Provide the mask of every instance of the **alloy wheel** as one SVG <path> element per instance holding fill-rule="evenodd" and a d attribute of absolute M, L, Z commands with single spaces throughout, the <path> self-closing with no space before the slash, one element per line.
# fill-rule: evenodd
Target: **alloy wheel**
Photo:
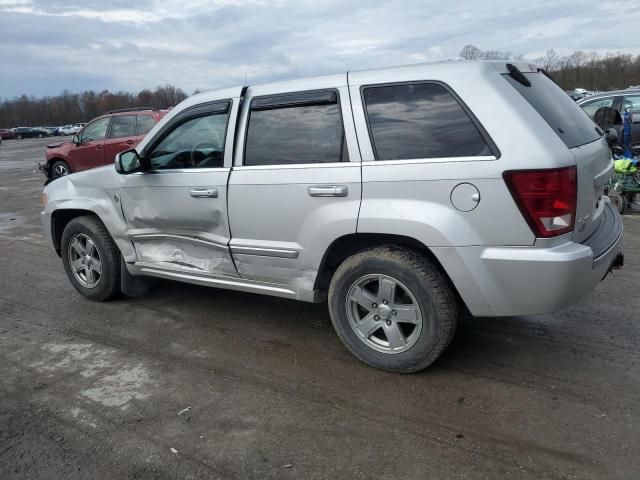
<path fill-rule="evenodd" d="M 353 283 L 348 292 L 346 302 L 347 316 L 351 327 L 358 338 L 369 347 L 382 353 L 393 354 L 404 352 L 413 346 L 418 339 L 423 327 L 423 316 L 415 296 L 408 288 L 398 280 L 388 275 L 380 274 L 370 274 L 360 278 Z"/>
<path fill-rule="evenodd" d="M 88 235 L 81 233 L 74 235 L 69 243 L 69 253 L 68 251 L 69 264 L 75 278 L 83 287 L 90 288 L 94 288 L 99 284 L 102 273 L 102 265 L 99 253 L 94 243 Z"/>

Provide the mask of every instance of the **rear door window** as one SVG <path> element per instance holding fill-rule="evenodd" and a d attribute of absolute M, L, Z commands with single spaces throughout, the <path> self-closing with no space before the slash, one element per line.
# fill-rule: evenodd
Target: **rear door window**
<path fill-rule="evenodd" d="M 522 73 L 530 83 L 529 87 L 507 74 L 503 75 L 505 79 L 516 89 L 549 125 L 568 148 L 573 148 L 601 139 L 602 133 L 585 112 L 559 87 L 543 73 Z"/>
<path fill-rule="evenodd" d="M 348 161 L 342 119 L 337 94 L 333 92 L 302 93 L 265 97 L 258 97 L 253 100 L 251 110 L 246 141 L 244 165 L 250 166 L 325 163 Z"/>
<path fill-rule="evenodd" d="M 155 120 L 153 116 L 149 115 L 138 115 L 137 122 L 137 135 L 144 135 L 150 131 L 155 125 Z"/>
<path fill-rule="evenodd" d="M 116 138 L 129 137 L 136 136 L 136 117 L 133 115 L 127 115 L 123 116 L 114 116 L 112 122 L 111 127 L 110 138 Z"/>
<path fill-rule="evenodd" d="M 434 82 L 363 87 L 363 96 L 374 150 L 377 160 L 395 160 L 479 156 L 493 155 L 491 148 L 465 109 L 443 85 Z"/>

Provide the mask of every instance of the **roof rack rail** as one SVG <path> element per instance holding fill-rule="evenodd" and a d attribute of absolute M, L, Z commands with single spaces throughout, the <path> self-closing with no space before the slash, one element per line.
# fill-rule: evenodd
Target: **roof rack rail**
<path fill-rule="evenodd" d="M 132 108 L 117 109 L 106 112 L 105 114 L 109 114 L 126 112 L 133 111 L 149 111 L 147 110 L 157 111 L 158 109 L 154 107 L 130 107 Z"/>

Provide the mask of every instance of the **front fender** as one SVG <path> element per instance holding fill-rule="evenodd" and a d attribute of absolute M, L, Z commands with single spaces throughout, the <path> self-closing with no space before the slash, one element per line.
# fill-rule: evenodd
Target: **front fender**
<path fill-rule="evenodd" d="M 45 228 L 51 229 L 53 225 L 52 218 L 64 211 L 86 211 L 95 214 L 104 224 L 118 247 L 126 262 L 133 262 L 137 260 L 135 249 L 126 236 L 126 222 L 120 204 L 119 185 L 112 175 L 99 175 L 99 173 L 110 173 L 95 170 L 68 175 L 58 179 L 46 186 L 44 192 L 47 198 L 47 202 L 43 212 Z"/>

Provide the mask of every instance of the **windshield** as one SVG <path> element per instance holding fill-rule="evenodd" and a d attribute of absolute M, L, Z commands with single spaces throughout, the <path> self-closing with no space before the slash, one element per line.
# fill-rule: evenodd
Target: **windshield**
<path fill-rule="evenodd" d="M 559 87 L 543 73 L 522 73 L 532 85 L 527 86 L 507 74 L 502 76 L 515 88 L 542 117 L 562 140 L 569 149 L 592 142 L 600 138 L 602 133 L 584 111 Z"/>

